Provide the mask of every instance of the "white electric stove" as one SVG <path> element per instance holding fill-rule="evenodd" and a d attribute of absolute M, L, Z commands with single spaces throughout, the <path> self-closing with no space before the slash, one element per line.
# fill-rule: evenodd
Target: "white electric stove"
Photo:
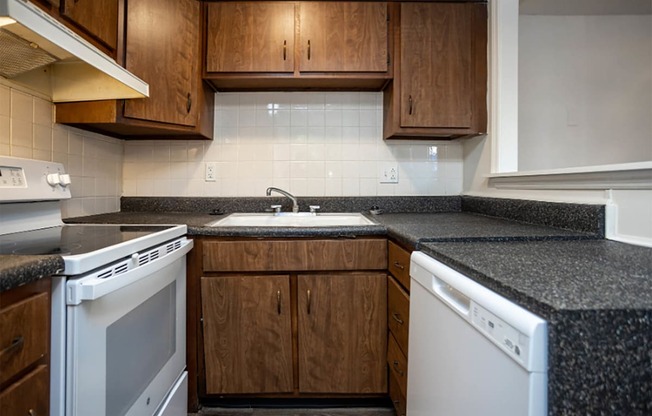
<path fill-rule="evenodd" d="M 186 254 L 192 247 L 192 241 L 186 239 L 186 225 L 64 225 L 61 216 L 61 201 L 71 198 L 70 187 L 71 179 L 62 164 L 17 158 L 0 157 L 0 254 L 21 255 L 57 254 L 63 258 L 65 266 L 61 274 L 53 277 L 51 367 L 51 416 L 129 416 L 154 415 L 159 416 L 186 415 L 187 401 L 187 374 L 185 370 Z"/>

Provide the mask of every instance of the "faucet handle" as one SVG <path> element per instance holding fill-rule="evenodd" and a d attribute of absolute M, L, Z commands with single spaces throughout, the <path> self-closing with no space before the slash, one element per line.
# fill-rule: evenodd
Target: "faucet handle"
<path fill-rule="evenodd" d="M 276 213 L 280 213 L 281 211 L 282 205 L 278 205 L 274 204 L 276 205 L 271 205 L 270 208 Z"/>
<path fill-rule="evenodd" d="M 315 213 L 316 215 L 317 210 L 321 209 L 319 205 L 309 205 L 310 213 Z"/>

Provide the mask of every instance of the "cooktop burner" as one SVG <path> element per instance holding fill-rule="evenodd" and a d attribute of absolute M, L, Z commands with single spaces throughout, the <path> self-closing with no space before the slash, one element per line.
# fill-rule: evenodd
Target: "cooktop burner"
<path fill-rule="evenodd" d="M 0 254 L 35 255 L 54 254 L 63 256 L 85 254 L 157 232 L 172 228 L 174 226 L 122 225 L 75 225 L 59 226 L 36 230 L 0 235 Z"/>

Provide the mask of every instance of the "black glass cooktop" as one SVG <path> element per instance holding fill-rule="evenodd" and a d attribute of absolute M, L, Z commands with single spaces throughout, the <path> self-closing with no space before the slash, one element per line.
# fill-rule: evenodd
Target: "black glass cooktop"
<path fill-rule="evenodd" d="M 52 254 L 63 255 L 77 255 L 87 253 L 164 230 L 172 228 L 174 226 L 146 225 L 65 225 L 43 229 L 16 233 L 4 235 L 0 235 L 0 254 L 35 255 Z"/>

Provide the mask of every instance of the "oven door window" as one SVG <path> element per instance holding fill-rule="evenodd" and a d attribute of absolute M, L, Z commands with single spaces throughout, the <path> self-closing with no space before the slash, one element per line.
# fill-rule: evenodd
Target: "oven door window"
<path fill-rule="evenodd" d="M 109 326 L 106 331 L 106 370 L 106 416 L 122 416 L 128 411 L 176 351 L 176 289 L 174 281 L 162 290 Z"/>
<path fill-rule="evenodd" d="M 68 306 L 66 344 L 66 414 L 74 416 L 134 416 L 154 413 L 171 387 L 185 368 L 185 259 L 181 259 L 142 277 L 133 283 L 91 301 L 83 301 L 80 305 Z"/>

